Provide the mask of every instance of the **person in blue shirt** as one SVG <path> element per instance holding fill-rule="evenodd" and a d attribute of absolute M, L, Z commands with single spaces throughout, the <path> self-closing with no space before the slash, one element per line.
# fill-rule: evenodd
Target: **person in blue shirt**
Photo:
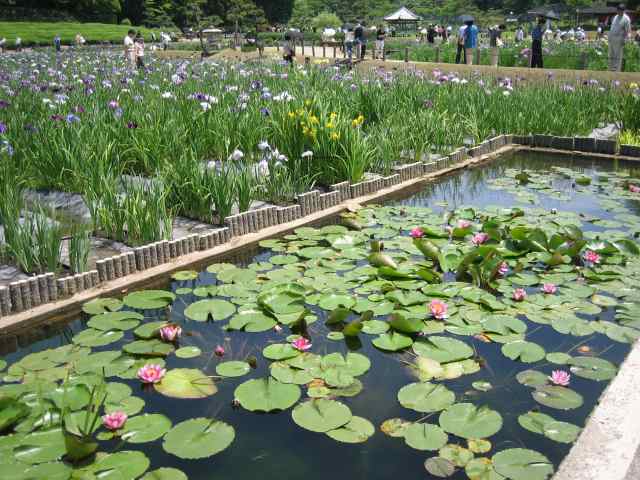
<path fill-rule="evenodd" d="M 531 64 L 531 68 L 543 68 L 543 62 L 542 41 L 545 30 L 546 30 L 545 25 L 546 23 L 544 17 L 539 17 L 536 25 L 532 31 Z"/>
<path fill-rule="evenodd" d="M 473 65 L 473 55 L 476 48 L 477 48 L 478 30 L 477 26 L 475 26 L 473 20 L 465 21 L 466 27 L 464 33 L 464 43 L 466 62 L 467 65 Z"/>
<path fill-rule="evenodd" d="M 61 39 L 59 35 L 56 35 L 54 38 L 54 45 L 56 52 L 60 52 L 61 50 Z"/>

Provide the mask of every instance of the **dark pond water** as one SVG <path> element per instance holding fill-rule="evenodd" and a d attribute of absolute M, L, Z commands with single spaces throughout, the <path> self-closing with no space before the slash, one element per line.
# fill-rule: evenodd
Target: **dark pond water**
<path fill-rule="evenodd" d="M 381 352 L 371 345 L 371 336 L 362 334 L 358 343 L 326 340 L 327 328 L 322 321 L 326 314 L 315 310 L 321 319 L 309 326 L 314 353 L 358 351 L 371 359 L 372 368 L 360 378 L 365 387 L 359 395 L 341 400 L 357 415 L 368 418 L 378 430 L 366 443 L 352 445 L 337 442 L 324 435 L 305 431 L 292 421 L 290 411 L 260 414 L 232 407 L 234 389 L 247 379 L 269 376 L 268 363 L 261 355 L 262 347 L 271 342 L 284 342 L 289 330 L 261 333 L 227 332 L 219 328 L 226 322 L 202 323 L 189 321 L 182 315 L 185 306 L 199 299 L 189 294 L 178 296 L 170 315 L 172 321 L 182 324 L 185 332 L 180 344 L 200 346 L 204 354 L 194 359 L 167 358 L 167 368 L 198 368 L 212 376 L 220 359 L 212 353 L 216 345 L 225 345 L 226 353 L 223 360 L 242 359 L 255 354 L 259 366 L 247 376 L 217 382 L 218 393 L 202 400 L 175 400 L 143 388 L 137 380 L 126 381 L 146 403 L 145 412 L 166 414 L 174 424 L 193 417 L 215 417 L 235 427 L 236 437 L 231 446 L 222 453 L 203 460 L 182 460 L 164 452 L 159 441 L 125 448 L 143 451 L 151 460 L 151 468 L 172 466 L 183 471 L 193 480 L 234 479 L 292 480 L 335 479 L 379 479 L 402 478 L 407 480 L 433 478 L 424 470 L 423 462 L 438 453 L 413 450 L 399 438 L 391 438 L 380 432 L 379 426 L 384 420 L 395 417 L 416 420 L 424 415 L 402 408 L 396 397 L 398 390 L 415 379 L 401 362 L 401 355 Z M 570 449 L 570 444 L 558 443 L 523 429 L 517 422 L 517 416 L 537 407 L 559 420 L 582 426 L 607 383 L 588 380 L 573 375 L 571 388 L 581 393 L 585 401 L 580 409 L 566 411 L 546 409 L 532 400 L 531 389 L 516 382 L 515 375 L 520 371 L 532 368 L 546 372 L 557 367 L 543 360 L 535 365 L 512 361 L 500 353 L 500 344 L 482 342 L 470 337 L 457 337 L 473 345 L 484 366 L 477 373 L 446 381 L 446 386 L 455 392 L 457 402 L 466 401 L 489 406 L 503 414 L 504 426 L 491 440 L 493 447 L 488 456 L 506 448 L 525 447 L 542 452 L 557 466 Z M 437 211 L 468 205 L 483 207 L 490 205 L 523 206 L 513 194 L 488 187 L 492 180 L 503 177 L 506 168 L 520 168 L 543 171 L 559 165 L 591 175 L 614 169 L 628 169 L 637 176 L 634 166 L 573 158 L 518 153 L 489 164 L 424 185 L 408 197 L 389 200 L 387 205 L 427 206 Z M 578 337 L 558 333 L 550 326 L 528 322 L 527 340 L 540 344 L 549 352 L 567 352 L 584 343 L 595 353 L 619 366 L 629 349 L 628 344 L 617 343 L 600 334 Z M 562 200 L 540 193 L 538 207 L 579 212 L 604 219 L 611 218 L 611 213 L 603 209 L 598 196 L 576 192 L 569 179 L 554 183 L 554 188 L 567 194 Z M 86 317 L 71 322 L 63 333 L 20 349 L 3 357 L 11 364 L 28 353 L 67 344 L 74 333 L 84 328 Z M 232 259 L 240 265 L 268 260 L 272 252 L 256 248 Z M 169 281 L 165 287 L 174 291 L 178 288 L 215 283 L 214 275 L 203 271 L 196 281 Z M 471 383 L 479 380 L 490 381 L 495 388 L 484 393 L 472 389 Z M 105 442 L 103 450 L 109 451 L 117 447 L 117 442 Z M 148 320 L 167 319 L 163 310 L 155 318 L 147 312 Z M 612 319 L 611 308 L 599 315 L 600 319 Z M 631 203 L 625 205 L 637 215 L 640 205 Z M 468 478 L 460 468 L 452 479 Z M 113 350 L 120 343 L 93 350 Z M 467 443 L 450 435 L 450 443 Z M 428 420 L 437 424 L 437 413 Z M 131 331 L 124 338 L 131 341 Z M 603 230 L 594 224 L 590 229 Z"/>

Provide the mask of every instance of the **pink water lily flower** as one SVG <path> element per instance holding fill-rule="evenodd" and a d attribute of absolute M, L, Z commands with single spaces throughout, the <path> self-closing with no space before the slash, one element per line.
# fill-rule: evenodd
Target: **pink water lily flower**
<path fill-rule="evenodd" d="M 548 378 L 553 384 L 563 386 L 568 386 L 570 382 L 571 375 L 567 372 L 562 370 L 554 370 Z"/>
<path fill-rule="evenodd" d="M 221 346 L 219 345 L 215 347 L 214 354 L 220 357 L 224 356 L 225 352 L 225 349 Z"/>
<path fill-rule="evenodd" d="M 110 413 L 103 416 L 102 419 L 104 427 L 111 431 L 117 430 L 123 427 L 128 417 L 126 413 L 121 411 L 116 411 L 111 413 Z"/>
<path fill-rule="evenodd" d="M 472 223 L 470 221 L 462 219 L 460 219 L 457 224 L 458 228 L 463 229 L 465 229 L 471 227 Z"/>
<path fill-rule="evenodd" d="M 527 296 L 527 295 L 526 291 L 522 288 L 518 288 L 513 291 L 512 297 L 513 299 L 514 300 L 518 302 L 523 301 Z"/>
<path fill-rule="evenodd" d="M 480 245 L 486 242 L 489 238 L 488 234 L 483 232 L 475 233 L 472 237 L 471 242 L 476 246 Z"/>
<path fill-rule="evenodd" d="M 447 318 L 448 305 L 444 302 L 437 299 L 433 299 L 430 303 L 429 307 L 430 311 L 434 318 L 441 320 Z"/>
<path fill-rule="evenodd" d="M 303 337 L 299 337 L 301 338 L 298 338 L 292 342 L 292 346 L 296 349 L 300 351 L 305 351 L 309 350 L 312 346 L 312 343 L 307 339 Z"/>
<path fill-rule="evenodd" d="M 144 383 L 151 384 L 160 382 L 166 373 L 166 369 L 160 365 L 154 364 L 147 364 L 140 368 L 137 373 L 138 378 Z"/>
<path fill-rule="evenodd" d="M 509 269 L 509 267 L 507 263 L 503 261 L 499 266 L 498 269 L 498 273 L 500 276 L 504 276 L 508 273 Z"/>
<path fill-rule="evenodd" d="M 596 264 L 600 263 L 601 258 L 599 254 L 592 250 L 586 250 L 583 255 L 583 259 L 589 264 Z"/>
<path fill-rule="evenodd" d="M 635 184 L 630 184 L 629 186 L 629 190 L 633 193 L 640 193 L 640 186 L 634 185 Z"/>
<path fill-rule="evenodd" d="M 413 238 L 422 238 L 424 235 L 424 231 L 419 227 L 414 227 L 410 232 L 410 236 Z"/>
<path fill-rule="evenodd" d="M 182 330 L 180 326 L 174 325 L 168 325 L 160 328 L 160 336 L 163 341 L 168 342 L 173 342 L 181 336 Z"/>
<path fill-rule="evenodd" d="M 543 293 L 550 294 L 555 294 L 557 291 L 557 287 L 555 284 L 551 283 L 544 283 L 541 289 Z"/>

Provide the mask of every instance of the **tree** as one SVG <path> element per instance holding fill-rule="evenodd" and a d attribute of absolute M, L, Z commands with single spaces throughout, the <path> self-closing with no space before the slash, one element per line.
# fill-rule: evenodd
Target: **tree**
<path fill-rule="evenodd" d="M 184 29 L 190 26 L 197 24 L 199 19 L 202 14 L 202 10 L 205 0 L 172 0 L 172 7 L 170 12 L 174 22 L 180 29 Z"/>
<path fill-rule="evenodd" d="M 150 27 L 175 27 L 170 13 L 173 6 L 171 0 L 145 0 L 144 19 L 144 24 Z"/>
<path fill-rule="evenodd" d="M 323 30 L 326 28 L 339 28 L 343 23 L 339 17 L 336 14 L 328 12 L 322 12 L 312 19 L 312 24 L 315 28 L 319 30 Z"/>

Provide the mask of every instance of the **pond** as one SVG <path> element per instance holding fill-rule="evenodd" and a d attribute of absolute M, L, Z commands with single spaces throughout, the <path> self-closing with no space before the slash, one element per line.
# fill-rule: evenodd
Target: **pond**
<path fill-rule="evenodd" d="M 639 332 L 637 283 L 640 272 L 636 242 L 627 240 L 640 231 L 640 195 L 629 190 L 640 175 L 639 165 L 518 151 L 496 161 L 425 184 L 378 207 L 367 206 L 329 225 L 299 229 L 282 238 L 265 241 L 232 263 L 219 262 L 200 272 L 180 272 L 165 284 L 166 292 L 128 293 L 124 302 L 92 302 L 83 317 L 71 321 L 59 335 L 24 347 L 0 360 L 0 370 L 5 370 L 0 396 L 22 397 L 32 410 L 16 417 L 0 436 L 1 468 L 13 478 L 69 478 L 69 467 L 55 461 L 65 452 L 60 431 L 44 412 L 61 406 L 63 394 L 50 383 L 64 379 L 71 364 L 77 373 L 68 380 L 67 406 L 80 412 L 88 402 L 87 393 L 103 371 L 107 376 L 107 408 L 130 413 L 118 439 L 101 426 L 98 430 L 99 450 L 113 455 L 90 457 L 74 467 L 108 474 L 103 478 L 137 478 L 145 471 L 168 467 L 180 470 L 191 479 L 244 478 L 280 479 L 367 478 L 425 479 L 448 474 L 455 479 L 547 478 L 562 460 Z M 167 375 L 154 387 L 135 378 L 144 364 L 163 364 Z M 168 322 L 182 327 L 176 344 L 161 341 L 157 330 Z M 164 470 L 154 478 L 185 478 L 174 470 Z M 78 413 L 69 412 L 69 425 L 78 424 Z M 559 374 L 549 379 L 555 369 L 570 374 L 570 380 Z M 134 450 L 142 454 L 112 454 Z"/>

